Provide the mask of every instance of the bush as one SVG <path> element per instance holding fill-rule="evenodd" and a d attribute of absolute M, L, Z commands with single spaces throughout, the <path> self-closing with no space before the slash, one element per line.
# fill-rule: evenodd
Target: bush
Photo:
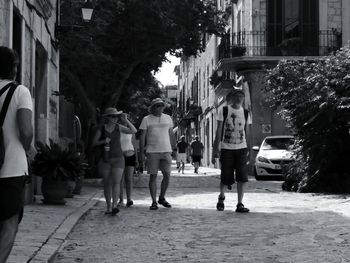
<path fill-rule="evenodd" d="M 273 107 L 282 106 L 280 114 L 294 132 L 296 138 L 295 151 L 296 162 L 289 167 L 283 189 L 304 192 L 321 192 L 348 193 L 350 189 L 350 169 L 347 163 L 350 155 L 350 48 L 345 47 L 333 55 L 314 61 L 281 61 L 274 69 L 270 70 L 267 76 L 267 84 L 264 88 Z"/>

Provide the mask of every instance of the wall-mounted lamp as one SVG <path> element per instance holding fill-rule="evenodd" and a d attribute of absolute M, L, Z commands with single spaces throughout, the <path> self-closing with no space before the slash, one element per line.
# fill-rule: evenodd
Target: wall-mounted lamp
<path fill-rule="evenodd" d="M 93 12 L 93 6 L 90 0 L 86 0 L 83 6 L 82 7 L 81 12 L 82 10 L 82 17 L 85 22 L 89 22 L 91 20 Z"/>

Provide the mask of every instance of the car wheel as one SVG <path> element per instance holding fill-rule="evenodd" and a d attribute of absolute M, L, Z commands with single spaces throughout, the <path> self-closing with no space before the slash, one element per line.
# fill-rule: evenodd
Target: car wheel
<path fill-rule="evenodd" d="M 260 180 L 262 180 L 262 177 L 257 175 L 257 172 L 255 167 L 254 170 L 254 176 L 257 181 Z"/>

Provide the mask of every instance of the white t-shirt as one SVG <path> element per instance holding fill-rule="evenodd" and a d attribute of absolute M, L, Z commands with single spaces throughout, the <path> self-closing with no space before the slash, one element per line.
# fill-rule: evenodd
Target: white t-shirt
<path fill-rule="evenodd" d="M 134 151 L 134 147 L 132 143 L 132 134 L 128 134 L 121 132 L 120 135 L 121 144 L 121 148 L 123 152 L 130 151 Z"/>
<path fill-rule="evenodd" d="M 169 132 L 169 128 L 173 128 L 173 121 L 169 115 L 163 113 L 159 117 L 151 114 L 144 117 L 139 128 L 139 129 L 143 130 L 147 130 L 146 141 L 146 152 L 150 153 L 155 152 L 159 153 L 164 152 L 172 152 L 171 144 L 170 139 Z"/>
<path fill-rule="evenodd" d="M 244 110 L 241 106 L 239 109 L 235 109 L 228 105 L 228 112 L 226 120 L 223 124 L 224 129 L 223 130 L 223 134 L 221 144 L 221 149 L 230 149 L 230 150 L 247 148 L 246 136 L 244 126 L 245 128 L 245 121 Z M 223 106 L 219 111 L 217 121 L 223 121 Z M 249 115 L 248 114 L 247 125 L 252 123 Z"/>
<path fill-rule="evenodd" d="M 11 100 L 4 122 L 3 126 L 3 130 L 5 150 L 5 158 L 4 163 L 0 171 L 0 178 L 22 176 L 28 174 L 28 170 L 26 154 L 24 149 L 19 139 L 19 130 L 17 122 L 17 110 L 22 109 L 28 109 L 33 111 L 32 98 L 29 89 L 22 85 L 19 85 L 16 89 Z M 2 109 L 2 106 L 6 97 L 8 90 L 0 97 L 0 106 Z M 5 80 L 0 80 L 0 90 L 11 81 Z"/>

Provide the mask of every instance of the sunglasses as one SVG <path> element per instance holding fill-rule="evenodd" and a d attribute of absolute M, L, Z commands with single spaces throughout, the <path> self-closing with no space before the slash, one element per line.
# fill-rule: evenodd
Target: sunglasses
<path fill-rule="evenodd" d="M 163 104 L 157 104 L 153 107 L 159 108 L 163 107 Z"/>
<path fill-rule="evenodd" d="M 117 115 L 107 115 L 108 118 L 114 118 L 115 119 L 120 117 Z"/>

